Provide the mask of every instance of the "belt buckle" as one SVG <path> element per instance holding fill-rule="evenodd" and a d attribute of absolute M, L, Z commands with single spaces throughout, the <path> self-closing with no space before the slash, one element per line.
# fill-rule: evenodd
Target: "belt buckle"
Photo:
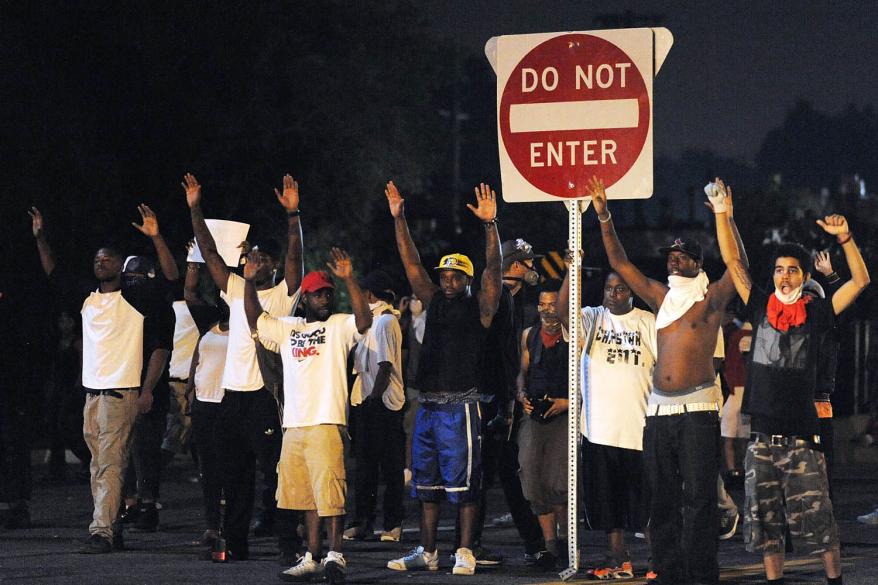
<path fill-rule="evenodd" d="M 769 435 L 769 446 L 785 446 L 786 444 L 785 437 L 782 435 Z"/>

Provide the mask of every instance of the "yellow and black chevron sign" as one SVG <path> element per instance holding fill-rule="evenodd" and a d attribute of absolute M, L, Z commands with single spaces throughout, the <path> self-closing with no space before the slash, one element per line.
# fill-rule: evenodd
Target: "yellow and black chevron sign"
<path fill-rule="evenodd" d="M 556 279 L 561 279 L 566 271 L 566 267 L 564 260 L 563 252 L 553 250 L 547 252 L 544 257 L 540 260 L 540 265 L 544 273 L 551 278 Z"/>

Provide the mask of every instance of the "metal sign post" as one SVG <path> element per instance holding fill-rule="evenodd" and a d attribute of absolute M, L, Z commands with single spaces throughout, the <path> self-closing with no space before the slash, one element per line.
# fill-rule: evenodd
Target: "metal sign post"
<path fill-rule="evenodd" d="M 582 248 L 582 214 L 588 207 L 590 200 L 573 200 L 565 202 L 568 212 L 568 245 L 573 254 L 568 270 L 569 290 L 569 304 L 568 327 L 570 343 L 568 349 L 568 393 L 569 403 L 568 418 L 567 467 L 568 479 L 567 502 L 567 536 L 569 565 L 559 575 L 564 582 L 575 576 L 579 569 L 578 531 L 578 456 L 580 407 L 579 402 L 580 389 L 579 342 L 581 296 L 580 283 L 582 256 L 579 252 Z"/>

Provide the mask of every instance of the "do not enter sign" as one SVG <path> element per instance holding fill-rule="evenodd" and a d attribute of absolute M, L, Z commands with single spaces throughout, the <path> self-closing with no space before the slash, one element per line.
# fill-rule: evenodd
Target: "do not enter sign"
<path fill-rule="evenodd" d="M 655 58 L 653 28 L 624 30 L 499 37 L 495 45 L 498 80 L 498 130 L 504 198 L 508 201 L 539 201 L 586 197 L 586 181 L 594 175 L 602 178 L 612 198 L 644 198 L 652 195 L 652 86 Z"/>

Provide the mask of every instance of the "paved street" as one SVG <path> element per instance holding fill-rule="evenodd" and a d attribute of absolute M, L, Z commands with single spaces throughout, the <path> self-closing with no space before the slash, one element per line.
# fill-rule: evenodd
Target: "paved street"
<path fill-rule="evenodd" d="M 274 540 L 268 538 L 252 539 L 252 561 L 220 565 L 199 559 L 200 547 L 194 542 L 202 533 L 200 491 L 191 462 L 179 459 L 170 466 L 162 491 L 161 531 L 150 534 L 126 534 L 126 551 L 97 556 L 81 555 L 76 552 L 87 531 L 91 501 L 86 483 L 50 485 L 37 479 L 33 505 L 33 528 L 0 533 L 0 583 L 31 584 L 149 584 L 192 583 L 241 584 L 279 582 Z M 474 584 L 501 583 L 508 585 L 560 582 L 556 574 L 539 573 L 524 563 L 514 527 L 488 527 L 484 535 L 485 544 L 500 551 L 506 560 L 499 568 L 479 569 L 475 577 L 452 577 L 450 560 L 453 519 L 448 515 L 443 516 L 440 538 L 441 570 L 435 573 L 397 573 L 383 568 L 388 559 L 400 555 L 416 544 L 417 507 L 410 501 L 406 533 L 402 545 L 374 542 L 350 543 L 346 551 L 349 583 L 424 584 L 469 582 Z M 846 584 L 875 585 L 878 581 L 878 528 L 856 524 L 856 516 L 870 510 L 878 501 L 878 465 L 839 470 L 836 487 L 837 511 L 844 546 L 843 561 Z M 761 569 L 755 556 L 745 552 L 740 530 L 733 539 L 719 544 L 723 583 L 761 583 Z M 823 583 L 821 566 L 813 559 L 795 556 L 790 558 L 787 583 Z M 584 565 L 602 557 L 603 535 L 582 531 Z M 648 551 L 643 541 L 628 536 L 638 578 L 627 583 L 642 583 Z M 505 512 L 502 495 L 498 487 L 490 490 L 489 521 Z M 35 467 L 35 478 L 45 475 L 45 466 Z M 743 494 L 733 493 L 739 505 Z"/>

